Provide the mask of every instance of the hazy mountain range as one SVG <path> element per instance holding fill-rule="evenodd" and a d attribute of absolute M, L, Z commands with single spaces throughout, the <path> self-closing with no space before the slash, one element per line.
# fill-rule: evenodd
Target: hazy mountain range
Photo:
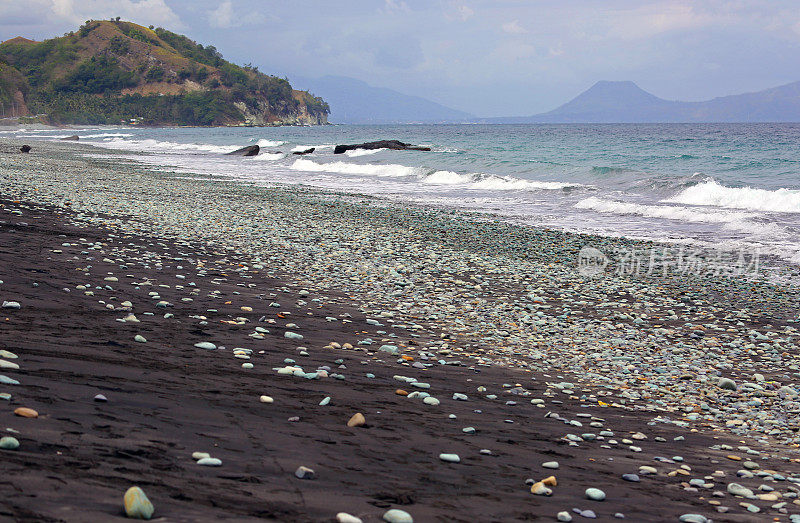
<path fill-rule="evenodd" d="M 669 101 L 648 93 L 630 81 L 600 81 L 568 102 L 549 112 L 528 116 L 481 118 L 420 97 L 406 95 L 390 89 L 373 87 L 361 81 L 343 77 L 327 76 L 316 80 L 306 79 L 293 79 L 298 86 L 324 98 L 331 106 L 330 120 L 335 123 L 633 123 L 660 122 L 800 122 L 800 81 L 757 92 L 720 97 L 700 102 Z"/>
<path fill-rule="evenodd" d="M 332 109 L 328 119 L 333 123 L 364 124 L 408 123 L 453 123 L 474 122 L 478 120 L 476 116 L 459 110 L 453 109 L 421 97 L 407 95 L 391 89 L 371 86 L 362 81 L 351 78 L 338 76 L 326 76 L 316 79 L 293 77 L 292 83 L 326 100 Z"/>

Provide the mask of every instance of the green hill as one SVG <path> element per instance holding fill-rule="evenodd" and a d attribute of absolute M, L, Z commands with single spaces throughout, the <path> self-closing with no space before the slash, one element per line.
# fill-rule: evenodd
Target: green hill
<path fill-rule="evenodd" d="M 186 37 L 161 28 L 148 28 L 129 22 L 117 21 L 88 21 L 75 32 L 40 42 L 17 37 L 0 44 L 0 102 L 8 115 L 11 106 L 20 114 L 46 114 L 50 123 L 99 124 L 116 124 L 133 120 L 139 123 L 157 125 L 242 125 L 327 124 L 328 104 L 307 92 L 293 89 L 287 80 L 260 73 L 256 67 L 236 65 L 223 59 L 213 46 L 203 46 Z"/>

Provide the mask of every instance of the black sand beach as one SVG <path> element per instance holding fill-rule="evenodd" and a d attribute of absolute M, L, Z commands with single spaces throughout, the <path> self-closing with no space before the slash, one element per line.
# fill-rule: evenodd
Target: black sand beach
<path fill-rule="evenodd" d="M 741 389 L 727 392 L 715 378 L 693 385 L 700 369 L 676 363 L 670 387 L 647 388 L 648 374 L 634 372 L 642 387 L 597 379 L 594 372 L 626 381 L 633 369 L 618 367 L 619 376 L 606 374 L 612 356 L 592 360 L 596 345 L 575 348 L 568 331 L 548 334 L 565 349 L 540 346 L 545 359 L 524 357 L 531 348 L 510 338 L 501 347 L 494 331 L 483 340 L 450 321 L 481 309 L 453 297 L 454 310 L 439 314 L 375 314 L 381 308 L 343 284 L 341 289 L 265 257 L 255 264 L 250 253 L 197 236 L 157 235 L 158 216 L 150 233 L 132 231 L 147 217 L 90 212 L 78 198 L 64 198 L 52 177 L 42 182 L 41 200 L 14 172 L 52 168 L 47 159 L 18 159 L 7 153 L 0 211 L 0 299 L 21 304 L 1 311 L 0 348 L 19 357 L 6 359 L 20 366 L 0 371 L 20 384 L 0 384 L 11 400 L 0 402 L 0 427 L 21 444 L 16 450 L 0 450 L 0 517 L 13 521 L 111 521 L 125 518 L 121 496 L 133 484 L 141 487 L 155 506 L 154 521 L 252 520 L 331 521 L 342 511 L 367 521 L 379 521 L 389 509 L 401 509 L 418 521 L 554 521 L 563 510 L 574 520 L 679 521 L 786 521 L 799 512 L 800 460 L 796 442 L 798 424 L 792 396 L 782 388 L 798 357 L 796 346 L 783 342 L 783 359 L 776 371 L 772 357 L 765 357 L 762 401 L 784 413 L 781 421 L 745 435 L 723 408 L 754 399 L 741 385 L 750 364 L 726 372 Z M 492 272 L 454 272 L 431 276 L 446 288 L 446 277 L 480 279 L 480 295 L 499 306 L 529 292 L 507 277 L 504 288 L 490 286 Z M 764 312 L 747 326 L 796 340 L 790 326 L 796 316 L 790 303 L 776 299 L 763 303 Z M 715 421 L 691 416 L 708 411 L 695 396 L 701 388 L 706 401 L 723 409 Z M 551 495 L 534 495 L 530 484 L 554 475 Z M 106 177 L 104 198 L 125 198 L 125 189 Z M 565 295 L 554 286 L 539 294 L 544 302 L 556 305 Z M 742 297 L 718 292 L 717 307 L 730 310 Z M 200 466 L 192 456 L 199 451 L 221 460 L 221 466 Z M 314 469 L 314 479 L 300 479 L 294 474 L 300 465 Z M 681 292 L 673 280 L 660 286 L 670 297 Z M 579 318 L 602 317 L 600 310 L 587 305 Z M 346 426 L 356 412 L 366 417 L 364 427 Z M 36 410 L 37 419 L 13 414 L 19 406 Z M 676 328 L 677 320 L 654 321 L 655 329 Z M 586 499 L 590 487 L 603 491 L 604 501 Z M 371 249 L 338 263 L 362 263 Z M 362 281 L 365 287 L 387 283 L 375 275 Z M 437 402 L 396 393 L 429 393 Z M 460 463 L 446 462 L 439 454 L 458 454 Z M 752 297 L 776 291 L 753 286 Z M 200 342 L 214 343 L 214 350 L 194 346 Z M 311 216 L 323 210 L 299 206 Z M 718 347 L 727 343 L 723 326 Z M 579 373 L 576 356 L 588 370 Z M 684 334 L 671 339 L 695 342 Z"/>

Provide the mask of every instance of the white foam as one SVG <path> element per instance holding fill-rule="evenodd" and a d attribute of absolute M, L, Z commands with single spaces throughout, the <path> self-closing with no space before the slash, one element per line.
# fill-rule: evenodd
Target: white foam
<path fill-rule="evenodd" d="M 126 133 L 99 133 L 97 134 L 80 135 L 80 139 L 99 138 L 116 138 L 131 137 L 135 135 Z"/>
<path fill-rule="evenodd" d="M 445 185 L 468 184 L 474 180 L 474 175 L 465 175 L 450 171 L 437 171 L 422 179 L 423 183 L 438 185 Z"/>
<path fill-rule="evenodd" d="M 378 153 L 387 150 L 384 148 L 377 149 L 358 149 L 346 151 L 345 154 L 349 157 L 356 157 L 370 155 Z"/>
<path fill-rule="evenodd" d="M 339 161 L 321 164 L 307 159 L 298 159 L 291 165 L 290 169 L 301 171 L 338 173 L 352 175 L 365 175 L 383 177 L 406 177 L 413 176 L 419 173 L 419 169 L 402 165 L 394 164 L 384 164 L 380 165 L 370 164 L 358 164 Z"/>
<path fill-rule="evenodd" d="M 260 139 L 255 143 L 260 147 L 277 147 L 282 145 L 286 143 L 287 142 L 281 141 L 276 141 L 264 139 Z"/>
<path fill-rule="evenodd" d="M 581 184 L 558 182 L 536 181 L 524 180 L 511 177 L 490 175 L 472 184 L 473 188 L 489 190 L 500 190 L 504 191 L 511 190 L 559 190 L 571 187 L 581 187 Z"/>
<path fill-rule="evenodd" d="M 697 205 L 787 213 L 800 213 L 800 190 L 785 189 L 769 190 L 748 187 L 736 188 L 726 187 L 709 178 L 703 182 L 685 189 L 675 196 L 664 201 L 670 203 Z"/>
<path fill-rule="evenodd" d="M 704 212 L 690 207 L 665 205 L 647 205 L 628 202 L 622 202 L 604 199 L 592 196 L 581 200 L 575 204 L 576 208 L 596 211 L 604 213 L 623 215 L 633 215 L 651 218 L 669 219 L 697 223 L 729 223 L 735 221 L 740 221 L 755 217 L 755 214 L 730 211 Z"/>
<path fill-rule="evenodd" d="M 180 143 L 150 139 L 138 140 L 128 140 L 121 138 L 113 138 L 109 140 L 107 139 L 102 142 L 95 142 L 92 144 L 116 149 L 147 152 L 147 151 L 166 152 L 207 152 L 223 154 L 230 152 L 240 147 L 233 146 L 223 146 L 208 144 L 184 143 Z"/>
<path fill-rule="evenodd" d="M 257 155 L 250 158 L 253 160 L 260 161 L 273 161 L 278 160 L 287 156 L 283 153 L 276 153 L 262 152 Z"/>

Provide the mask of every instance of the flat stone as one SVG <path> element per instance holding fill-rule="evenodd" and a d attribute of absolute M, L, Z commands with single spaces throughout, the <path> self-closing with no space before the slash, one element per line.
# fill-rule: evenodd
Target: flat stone
<path fill-rule="evenodd" d="M 556 461 L 550 461 L 548 462 L 542 463 L 542 467 L 544 468 L 551 469 L 558 469 L 560 464 Z"/>
<path fill-rule="evenodd" d="M 21 417 L 30 418 L 38 418 L 38 412 L 32 409 L 24 407 L 20 407 L 14 410 L 14 414 Z"/>
<path fill-rule="evenodd" d="M 197 465 L 217 467 L 222 465 L 222 461 L 217 458 L 205 457 L 197 460 Z"/>
<path fill-rule="evenodd" d="M 457 454 L 453 454 L 443 453 L 439 455 L 439 459 L 446 462 L 453 463 L 460 463 L 460 458 Z"/>
<path fill-rule="evenodd" d="M 194 344 L 194 347 L 202 349 L 211 350 L 215 350 L 217 347 L 214 343 L 208 342 L 199 342 Z"/>
<path fill-rule="evenodd" d="M 262 403 L 272 404 L 274 401 L 274 399 L 272 397 L 264 395 L 262 395 L 261 397 L 260 395 L 259 401 Z"/>
<path fill-rule="evenodd" d="M 209 453 L 205 452 L 196 452 L 192 453 L 192 458 L 196 460 L 198 460 L 211 457 Z"/>
<path fill-rule="evenodd" d="M 337 523 L 363 523 L 361 519 L 350 514 L 343 512 L 339 512 L 336 516 Z"/>

